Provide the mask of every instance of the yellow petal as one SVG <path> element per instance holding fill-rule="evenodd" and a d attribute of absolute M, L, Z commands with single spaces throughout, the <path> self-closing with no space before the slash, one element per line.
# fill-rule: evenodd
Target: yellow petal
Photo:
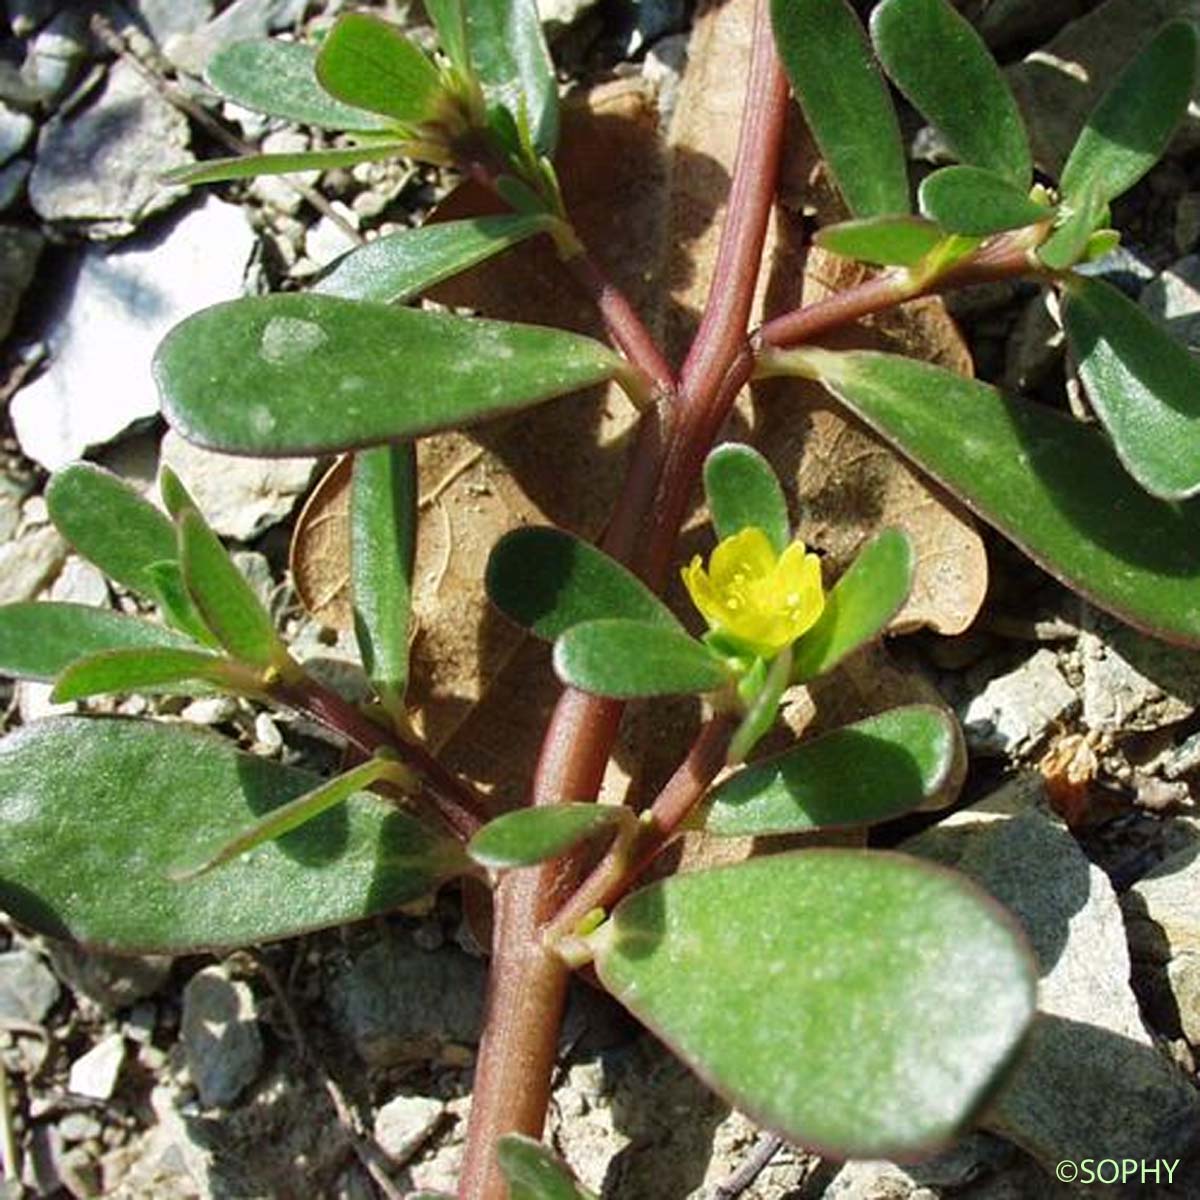
<path fill-rule="evenodd" d="M 701 556 L 696 555 L 688 566 L 681 571 L 682 581 L 694 605 L 711 627 L 715 627 L 721 623 L 724 609 L 708 575 L 703 568 Z"/>
<path fill-rule="evenodd" d="M 713 586 L 721 594 L 732 586 L 739 586 L 749 580 L 768 576 L 776 564 L 776 556 L 764 531 L 757 527 L 747 527 L 719 544 L 710 557 L 709 571 Z"/>

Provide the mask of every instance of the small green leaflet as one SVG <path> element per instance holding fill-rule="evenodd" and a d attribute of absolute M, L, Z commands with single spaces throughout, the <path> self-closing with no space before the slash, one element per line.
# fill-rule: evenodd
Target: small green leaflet
<path fill-rule="evenodd" d="M 134 649 L 109 650 L 82 658 L 72 664 L 58 679 L 52 695 L 54 703 L 62 703 L 101 694 L 167 690 L 189 693 L 195 680 L 231 691 L 257 695 L 261 690 L 260 681 L 232 661 L 203 651 L 165 647 L 142 647 Z"/>
<path fill-rule="evenodd" d="M 958 166 L 935 171 L 923 181 L 919 190 L 919 204 L 921 211 L 945 229 L 958 234 L 981 236 L 1024 227 L 1051 219 L 1054 215 L 1053 210 L 1031 199 L 1026 191 L 993 172 L 978 167 Z"/>
<path fill-rule="evenodd" d="M 848 221 L 823 227 L 817 231 L 813 241 L 821 248 L 841 256 L 878 265 L 915 266 L 938 246 L 945 238 L 945 233 L 938 225 L 921 217 L 903 215 L 877 217 Z"/>
<path fill-rule="evenodd" d="M 564 854 L 578 845 L 633 818 L 631 811 L 621 806 L 592 803 L 563 803 L 515 810 L 496 818 L 483 827 L 468 843 L 467 852 L 472 859 L 489 869 L 498 870 L 532 866 Z"/>

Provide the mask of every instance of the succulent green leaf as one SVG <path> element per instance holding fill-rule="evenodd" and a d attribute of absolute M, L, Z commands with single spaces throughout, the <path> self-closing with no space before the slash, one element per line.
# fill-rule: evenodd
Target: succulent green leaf
<path fill-rule="evenodd" d="M 795 644 L 793 652 L 793 682 L 803 682 L 828 672 L 852 652 L 881 635 L 888 624 L 900 609 L 911 591 L 916 562 L 911 541 L 902 530 L 888 527 L 875 536 L 860 552 L 829 593 L 821 616 L 813 627 Z"/>
<path fill-rule="evenodd" d="M 592 620 L 569 628 L 556 640 L 553 659 L 555 671 L 564 683 L 596 695 L 625 699 L 716 691 L 730 682 L 730 672 L 722 659 L 681 630 L 629 619 Z"/>
<path fill-rule="evenodd" d="M 255 819 L 319 785 L 319 777 L 238 751 L 207 730 L 119 719 L 58 717 L 25 726 L 0 743 L 0 908 L 36 930 L 97 948 L 130 953 L 179 953 L 247 945 L 356 920 L 392 909 L 427 893 L 466 865 L 459 849 L 383 799 L 364 794 L 218 871 L 189 883 L 171 882 L 169 872 L 208 846 L 221 845 Z"/>
<path fill-rule="evenodd" d="M 623 821 L 633 819 L 630 810 L 619 806 L 593 803 L 563 803 L 516 810 L 494 819 L 477 832 L 467 846 L 467 854 L 478 863 L 493 870 L 527 867 L 558 857 L 603 832 L 611 831 Z"/>
<path fill-rule="evenodd" d="M 171 874 L 176 882 L 192 880 L 250 851 L 266 842 L 280 838 L 347 800 L 396 770 L 395 763 L 376 757 L 274 808 L 231 839 L 227 840 L 198 866 L 184 870 L 174 869 Z"/>
<path fill-rule="evenodd" d="M 872 40 L 887 73 L 916 108 L 926 117 L 962 162 L 994 172 L 1024 191 L 1032 181 L 1032 158 L 1027 132 L 1016 101 L 999 67 L 975 29 L 945 0 L 884 0 L 873 10 L 870 23 Z"/>
<path fill-rule="evenodd" d="M 762 528 L 777 555 L 781 554 L 791 540 L 790 523 L 785 496 L 778 479 L 768 461 L 749 445 L 727 442 L 709 453 L 704 466 L 704 488 L 711 521 L 719 539 L 724 540 L 751 526 Z"/>
<path fill-rule="evenodd" d="M 607 989 L 724 1097 L 757 1124 L 831 1158 L 918 1158 L 951 1141 L 985 1103 L 1019 1047 L 1035 1008 L 1035 971 L 1031 954 L 1007 914 L 963 877 L 900 855 L 830 849 L 762 857 L 731 867 L 674 876 L 628 896 L 592 938 L 597 973 Z"/>
<path fill-rule="evenodd" d="M 159 467 L 159 490 L 165 508 L 173 521 L 178 522 L 186 509 L 194 509 L 199 512 L 199 507 L 175 471 L 164 464 Z"/>
<path fill-rule="evenodd" d="M 956 233 L 974 236 L 987 236 L 997 232 L 1025 227 L 1052 218 L 1053 210 L 1031 199 L 1026 190 L 989 170 L 970 166 L 954 166 L 935 171 L 922 182 L 919 191 L 919 204 L 921 211 L 945 229 Z"/>
<path fill-rule="evenodd" d="M 71 603 L 47 602 L 29 602 L 0 606 L 0 674 L 51 682 L 76 660 L 89 655 L 126 648 L 163 647 L 177 649 L 195 649 L 194 644 L 186 637 L 162 626 L 106 609 Z"/>
<path fill-rule="evenodd" d="M 894 107 L 857 15 L 846 0 L 771 0 L 771 18 L 780 57 L 812 133 L 852 214 L 859 219 L 910 212 L 907 164 Z"/>
<path fill-rule="evenodd" d="M 549 219 L 544 215 L 504 215 L 445 222 L 383 236 L 343 256 L 313 290 L 317 293 L 346 299 L 393 303 L 405 302 L 452 276 L 466 270 L 547 229 Z"/>
<path fill-rule="evenodd" d="M 1119 76 L 1090 115 L 1063 169 L 1060 185 L 1064 198 L 1075 199 L 1095 188 L 1104 203 L 1126 192 L 1157 162 L 1186 111 L 1194 86 L 1196 75 L 1197 33 L 1192 22 L 1180 20 L 1167 23 Z"/>
<path fill-rule="evenodd" d="M 271 617 L 216 535 L 196 510 L 186 508 L 178 519 L 180 560 L 185 583 L 206 625 L 233 658 L 251 667 L 265 669 L 287 661 L 287 655 L 275 632 Z"/>
<path fill-rule="evenodd" d="M 82 699 L 93 695 L 169 690 L 187 693 L 196 680 L 232 691 L 257 691 L 253 677 L 231 661 L 203 651 L 165 647 L 142 647 L 134 649 L 108 650 L 82 658 L 70 665 L 58 679 L 51 699 L 59 703 Z"/>
<path fill-rule="evenodd" d="M 529 406 L 604 381 L 622 371 L 618 356 L 593 339 L 541 327 L 480 320 L 323 296 L 277 295 L 237 300 L 207 309 L 177 325 L 157 350 L 154 369 L 167 417 L 183 435 L 203 446 L 235 453 L 286 456 L 351 449 L 472 423 Z"/>
<path fill-rule="evenodd" d="M 187 589 L 180 563 L 174 559 L 153 563 L 146 569 L 155 602 L 160 609 L 167 624 L 185 634 L 201 644 L 213 648 L 220 648 L 220 643 L 208 628 Z"/>
<path fill-rule="evenodd" d="M 155 598 L 154 588 L 146 570 L 156 562 L 173 558 L 177 555 L 175 531 L 165 515 L 123 480 L 100 467 L 84 462 L 71 464 L 50 477 L 45 496 L 48 512 L 57 529 L 76 551 L 121 585 L 145 597 Z"/>
<path fill-rule="evenodd" d="M 1126 472 L 1103 433 L 1049 407 L 1007 396 L 986 385 L 915 360 L 868 352 L 803 351 L 808 366 L 849 408 L 1061 581 L 1122 620 L 1166 640 L 1200 647 L 1200 501 L 1168 502 L 1151 497 Z"/>
<path fill-rule="evenodd" d="M 549 527 L 526 527 L 510 531 L 492 549 L 484 579 L 489 599 L 507 618 L 545 640 L 553 641 L 575 625 L 608 618 L 619 618 L 681 632 L 681 624 L 657 596 L 630 571 L 592 545 L 564 531 Z"/>
<path fill-rule="evenodd" d="M 315 71 L 320 86 L 334 98 L 352 107 L 379 114 L 402 123 L 419 123 L 437 118 L 444 97 L 440 76 L 435 66 L 415 44 L 390 22 L 368 14 L 351 12 L 340 16 L 318 50 Z"/>
<path fill-rule="evenodd" d="M 367 449 L 354 456 L 350 514 L 351 556 L 351 587 L 356 637 L 364 668 L 386 708 L 402 712 L 408 673 L 408 649 L 417 518 L 417 486 L 415 446 L 411 443 Z"/>
<path fill-rule="evenodd" d="M 163 183 L 175 185 L 196 185 L 263 176 L 288 175 L 311 171 L 322 171 L 401 157 L 410 153 L 411 143 L 395 142 L 376 142 L 335 149 L 289 153 L 255 154 L 212 159 L 180 167 L 163 174 Z"/>
<path fill-rule="evenodd" d="M 225 98 L 245 108 L 293 122 L 334 130 L 372 132 L 389 128 L 386 122 L 360 108 L 341 103 L 323 90 L 316 77 L 316 47 L 274 39 L 253 39 L 236 42 L 221 49 L 210 59 L 204 75 L 208 84 Z"/>
<path fill-rule="evenodd" d="M 425 0 L 424 7 L 437 32 L 440 46 L 453 66 L 464 76 L 471 74 L 466 17 L 466 0 Z"/>
<path fill-rule="evenodd" d="M 1132 476 L 1150 493 L 1164 499 L 1184 499 L 1200 492 L 1200 363 L 1142 309 L 1103 280 L 1073 275 L 1064 288 L 1063 323 L 1092 407 L 1111 436 L 1119 458 Z"/>
<path fill-rule="evenodd" d="M 1067 198 L 1059 208 L 1059 223 L 1037 252 L 1039 258 L 1044 265 L 1054 270 L 1064 270 L 1082 259 L 1087 253 L 1097 226 L 1106 219 L 1107 206 L 1099 189 L 1093 186 L 1074 198 Z"/>
<path fill-rule="evenodd" d="M 749 765 L 716 786 L 688 823 L 720 837 L 773 835 L 875 823 L 905 814 L 936 795 L 945 783 L 956 757 L 959 735 L 950 716 L 931 706 L 909 706 L 892 710 L 803 743 L 778 756 Z"/>
<path fill-rule="evenodd" d="M 552 156 L 557 145 L 559 122 L 557 85 L 551 60 L 543 35 L 536 0 L 470 0 L 465 4 L 468 42 L 473 69 L 489 101 L 502 106 L 527 123 L 534 148 L 541 155 Z"/>
<path fill-rule="evenodd" d="M 823 227 L 815 234 L 814 241 L 821 248 L 841 256 L 877 265 L 915 266 L 945 239 L 945 233 L 936 224 L 921 217 L 902 215 L 874 217 L 843 222 Z"/>
<path fill-rule="evenodd" d="M 507 1134 L 499 1140 L 496 1152 L 498 1161 L 507 1183 L 509 1200 L 595 1200 L 593 1194 L 582 1188 L 573 1178 L 569 1170 L 550 1150 L 539 1142 L 520 1134 Z"/>

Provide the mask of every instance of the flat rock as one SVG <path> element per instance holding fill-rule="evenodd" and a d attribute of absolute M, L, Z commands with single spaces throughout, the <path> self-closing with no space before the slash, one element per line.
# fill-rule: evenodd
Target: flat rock
<path fill-rule="evenodd" d="M 104 574 L 97 568 L 82 558 L 73 555 L 68 557 L 50 589 L 48 598 L 53 601 L 86 605 L 96 607 L 107 607 L 109 600 L 108 586 Z"/>
<path fill-rule="evenodd" d="M 32 282 L 44 243 L 42 236 L 37 231 L 15 226 L 0 226 L 0 343 L 6 338 L 11 330 L 24 294 Z"/>
<path fill-rule="evenodd" d="M 57 974 L 73 991 L 89 1000 L 107 1013 L 130 1007 L 139 1001 L 158 992 L 168 980 L 173 961 L 170 957 L 119 955 L 90 950 L 65 942 L 54 941 L 49 944 L 49 956 Z"/>
<path fill-rule="evenodd" d="M 192 1079 L 205 1107 L 230 1105 L 256 1079 L 262 1065 L 263 1049 L 256 1016 L 256 1007 L 252 991 L 245 982 L 231 980 L 222 967 L 208 967 L 196 973 L 184 989 L 181 1038 Z"/>
<path fill-rule="evenodd" d="M 1057 178 L 1085 120 L 1110 83 L 1163 22 L 1181 16 L 1196 20 L 1200 15 L 1200 0 L 1109 0 L 1063 28 L 1051 41 L 1005 71 L 1027 121 L 1037 164 Z M 1176 135 L 1175 147 L 1184 151 L 1195 147 L 1200 136 L 1195 104 Z"/>
<path fill-rule="evenodd" d="M 13 34 L 18 37 L 27 37 L 53 16 L 58 9 L 61 0 L 5 0 L 5 8 Z"/>
<path fill-rule="evenodd" d="M 451 946 L 427 953 L 401 939 L 385 938 L 358 955 L 350 969 L 333 983 L 333 1002 L 340 1024 L 345 1028 L 362 1060 L 375 1067 L 437 1057 L 450 1045 L 474 1044 L 478 1040 L 482 1018 L 485 971 L 483 964 Z"/>
<path fill-rule="evenodd" d="M 0 605 L 31 600 L 54 578 L 67 556 L 68 550 L 67 544 L 53 527 L 45 525 L 25 530 L 14 539 L 0 546 Z"/>
<path fill-rule="evenodd" d="M 166 56 L 178 68 L 197 76 L 202 75 L 211 56 L 222 47 L 239 40 L 266 36 L 270 32 L 290 26 L 303 17 L 307 4 L 306 0 L 235 0 L 218 17 L 192 32 L 184 33 L 168 38 L 164 46 Z"/>
<path fill-rule="evenodd" d="M 221 535 L 243 541 L 251 540 L 290 514 L 298 498 L 308 488 L 316 460 L 311 458 L 263 459 L 224 455 L 194 446 L 171 429 L 162 440 L 162 462 L 177 473 L 214 529 Z"/>
<path fill-rule="evenodd" d="M 11 411 L 19 442 L 27 455 L 52 471 L 81 456 L 87 449 L 110 442 L 135 423 L 156 415 L 160 404 L 150 369 L 155 347 L 174 324 L 202 307 L 238 296 L 254 237 L 241 210 L 210 196 L 153 240 L 107 254 L 99 248 L 88 249 L 64 310 L 47 335 L 53 358 L 49 370 L 13 398 Z"/>
<path fill-rule="evenodd" d="M 407 1162 L 440 1123 L 445 1107 L 442 1101 L 434 1098 L 415 1096 L 398 1096 L 385 1104 L 377 1111 L 374 1122 L 374 1136 L 381 1149 L 398 1165 Z"/>
<path fill-rule="evenodd" d="M 26 57 L 21 68 L 22 78 L 44 105 L 52 106 L 64 97 L 74 83 L 87 58 L 87 14 L 82 6 L 63 6 L 51 22 L 37 33 L 28 45 Z"/>
<path fill-rule="evenodd" d="M 1054 651 L 1041 649 L 1014 671 L 992 679 L 981 694 L 970 699 L 960 714 L 968 746 L 977 753 L 1000 755 L 1025 753 L 1037 746 L 1054 725 L 1064 720 L 1079 704 L 1079 698 L 1061 674 Z"/>
<path fill-rule="evenodd" d="M 31 116 L 0 103 L 0 165 L 7 163 L 25 147 L 33 133 L 34 122 Z"/>
<path fill-rule="evenodd" d="M 71 1092 L 97 1100 L 107 1100 L 113 1095 L 125 1057 L 126 1047 L 124 1038 L 118 1033 L 108 1036 L 72 1063 L 69 1074 L 68 1087 Z"/>
<path fill-rule="evenodd" d="M 1200 352 L 1200 256 L 1188 255 L 1174 263 L 1148 283 L 1138 300 L 1142 308 L 1162 323 L 1174 337 L 1182 341 L 1195 353 Z"/>
<path fill-rule="evenodd" d="M 214 0 L 135 0 L 133 7 L 141 21 L 160 47 L 171 37 L 175 35 L 194 33 L 214 18 Z"/>
<path fill-rule="evenodd" d="M 904 849 L 963 871 L 1009 909 L 1027 934 L 1040 967 L 1038 1017 L 1010 1079 L 983 1120 L 987 1127 L 1020 1145 L 1050 1171 L 1059 1160 L 1098 1157 L 1097 1146 L 1109 1157 L 1154 1160 L 1186 1157 L 1200 1129 L 1200 1096 L 1181 1072 L 1157 1050 L 1144 1025 L 1130 984 L 1130 960 L 1120 908 L 1107 875 L 1090 863 L 1068 831 L 1038 808 L 1005 815 L 1015 794 L 1028 800 L 1032 783 L 1024 779 L 908 842 Z"/>
<path fill-rule="evenodd" d="M 26 186 L 32 171 L 32 164 L 26 159 L 22 158 L 9 163 L 0 170 L 0 213 L 9 212 L 24 195 Z"/>
<path fill-rule="evenodd" d="M 40 957 L 26 947 L 0 953 L 0 1020 L 8 1019 L 40 1024 L 61 993 L 58 981 Z"/>
<path fill-rule="evenodd" d="M 166 170 L 191 162 L 188 120 L 148 86 L 132 67 L 120 61 L 112 69 L 102 95 L 86 109 L 48 122 L 39 136 L 36 164 L 29 183 L 30 204 L 43 220 L 81 225 L 90 237 L 126 237 L 147 217 L 176 203 L 187 194 L 186 189 L 164 186 L 159 179 Z"/>
<path fill-rule="evenodd" d="M 1089 613 L 1086 630 L 1079 636 L 1078 649 L 1083 668 L 1083 721 L 1090 730 L 1119 734 L 1153 731 L 1188 718 L 1200 703 L 1200 655 L 1147 637 L 1101 613 Z"/>

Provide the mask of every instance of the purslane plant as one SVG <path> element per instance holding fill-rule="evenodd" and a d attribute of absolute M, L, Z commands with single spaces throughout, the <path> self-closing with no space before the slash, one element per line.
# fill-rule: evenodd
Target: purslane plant
<path fill-rule="evenodd" d="M 318 47 L 260 40 L 225 49 L 209 67 L 209 84 L 245 107 L 337 132 L 346 142 L 330 150 L 203 163 L 175 176 L 194 183 L 352 164 L 400 154 L 456 167 L 512 210 L 386 236 L 346 256 L 307 294 L 232 300 L 182 322 L 161 345 L 154 366 L 168 420 L 189 439 L 225 452 L 260 455 L 352 453 L 351 566 L 356 638 L 378 702 L 359 708 L 304 671 L 178 479 L 163 471 L 160 510 L 101 468 L 78 463 L 52 478 L 46 502 L 63 536 L 160 619 L 50 602 L 0 608 L 0 669 L 19 677 L 54 680 L 59 700 L 123 692 L 220 690 L 305 712 L 344 736 L 347 768 L 332 780 L 241 754 L 213 734 L 172 724 L 84 715 L 39 720 L 0 742 L 0 903 L 32 928 L 110 950 L 172 952 L 243 945 L 386 911 L 464 875 L 493 885 L 496 931 L 460 1198 L 585 1196 L 540 1145 L 567 979 L 580 965 L 734 1104 L 790 1139 L 833 1155 L 912 1156 L 944 1144 L 979 1113 L 1016 1057 L 1033 1011 L 1035 963 L 1011 920 L 965 879 L 903 855 L 835 848 L 768 854 L 734 866 L 644 881 L 679 832 L 761 837 L 881 822 L 936 798 L 961 752 L 956 727 L 936 708 L 902 707 L 746 763 L 776 721 L 785 690 L 828 673 L 886 630 L 911 589 L 914 552 L 902 531 L 883 529 L 835 581 L 794 537 L 780 482 L 750 446 L 714 444 L 737 393 L 754 375 L 810 377 L 1065 583 L 1136 626 L 1183 645 L 1200 645 L 1200 435 L 1200 378 L 1190 355 L 1109 284 L 1073 269 L 1115 244 L 1108 207 L 1156 162 L 1183 113 L 1195 79 L 1196 31 L 1183 21 L 1156 31 L 1090 117 L 1055 187 L 1035 182 L 1027 132 L 1001 73 L 973 29 L 945 0 L 881 0 L 865 29 L 846 0 L 774 0 L 758 13 L 737 165 L 709 301 L 694 344 L 677 372 L 573 228 L 554 170 L 558 94 L 532 0 L 425 0 L 440 40 L 432 56 L 371 14 L 344 14 Z M 412 732 L 405 705 L 416 515 L 415 441 L 614 380 L 645 410 L 623 490 L 600 547 L 552 527 L 516 529 L 492 550 L 487 593 L 505 617 L 548 643 L 563 684 L 524 805 L 508 813 L 443 766 Z M 916 297 L 1018 276 L 1055 288 L 1098 427 L 919 361 L 819 345 L 830 332 Z M 859 285 L 746 332 L 781 152 L 789 81 L 852 217 L 816 234 L 825 249 L 884 268 Z M 543 233 L 603 317 L 610 345 L 571 332 L 405 308 L 430 287 Z M 644 812 L 594 803 L 626 700 L 706 695 L 710 714 L 679 767 Z M 916 213 L 885 73 L 961 160 L 922 181 Z M 678 560 L 677 534 L 701 475 L 716 548 L 687 564 Z M 657 595 L 678 571 L 708 631 L 697 639 Z"/>

